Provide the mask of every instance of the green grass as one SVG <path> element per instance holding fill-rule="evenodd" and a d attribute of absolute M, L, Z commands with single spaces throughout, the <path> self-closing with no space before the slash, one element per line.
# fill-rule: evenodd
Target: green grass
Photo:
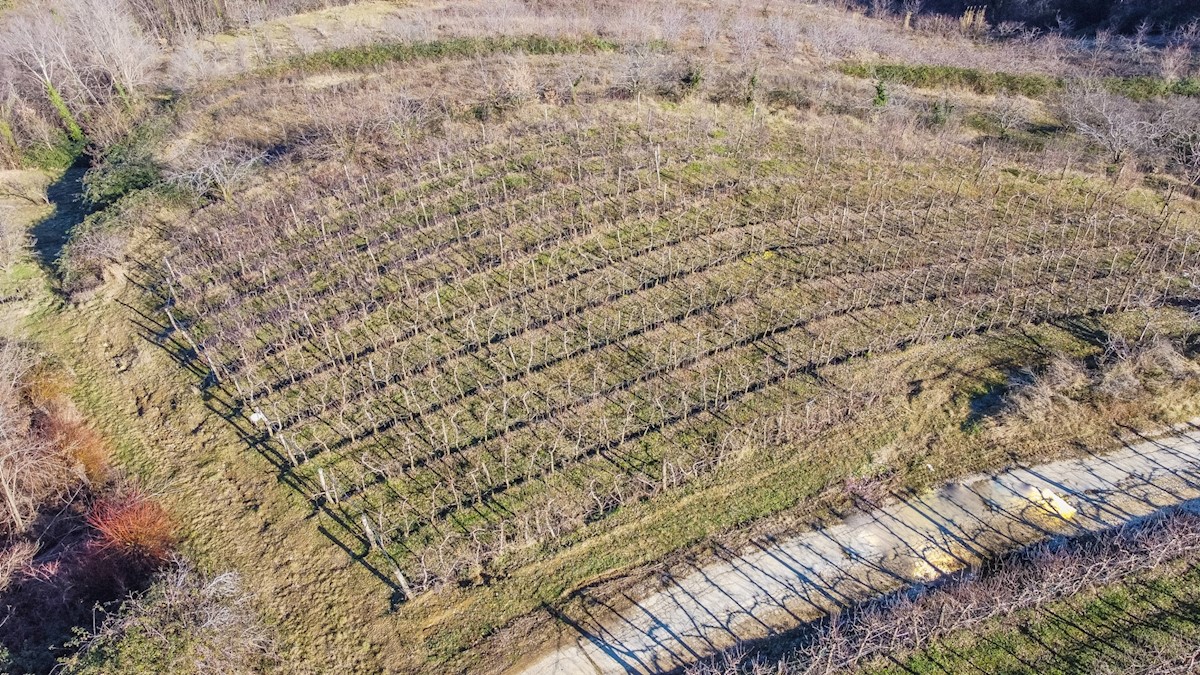
<path fill-rule="evenodd" d="M 266 75 L 279 74 L 292 71 L 315 72 L 330 70 L 363 70 L 388 64 L 454 58 L 464 58 L 521 52 L 534 55 L 555 55 L 615 51 L 619 45 L 604 38 L 594 37 L 579 39 L 532 36 L 515 37 L 500 36 L 496 37 L 462 37 L 423 42 L 400 42 L 352 47 L 319 52 L 286 60 L 258 72 Z"/>
<path fill-rule="evenodd" d="M 1011 73 L 1000 71 L 984 71 L 979 69 L 937 65 L 846 63 L 837 66 L 841 72 L 851 76 L 927 89 L 964 89 L 987 95 L 1003 93 L 1034 98 L 1040 98 L 1067 89 L 1068 79 L 1040 74 Z M 1175 80 L 1145 76 L 1104 78 L 1103 83 L 1109 91 L 1138 101 L 1171 96 L 1200 96 L 1200 79 L 1190 78 Z"/>
<path fill-rule="evenodd" d="M 1064 88 L 1062 79 L 1045 75 L 982 71 L 977 69 L 948 66 L 893 64 L 845 63 L 839 66 L 839 70 L 845 74 L 857 77 L 898 83 L 919 88 L 954 88 L 971 90 L 981 94 L 992 94 L 1003 93 L 1023 95 L 1034 99 Z"/>
<path fill-rule="evenodd" d="M 898 663 L 866 670 L 879 675 L 941 674 L 963 672 L 1062 674 L 1092 672 L 1101 666 L 1116 667 L 1140 663 L 1147 648 L 1186 649 L 1200 639 L 1200 567 L 1169 565 L 1100 589 L 1084 591 L 1075 596 L 995 620 L 980 628 L 945 638 Z"/>
<path fill-rule="evenodd" d="M 1176 80 L 1166 80 L 1162 78 L 1141 76 L 1121 78 L 1106 78 L 1104 82 L 1107 89 L 1113 93 L 1122 95 L 1128 98 L 1141 101 L 1172 96 L 1200 97 L 1200 78 L 1187 78 Z"/>
<path fill-rule="evenodd" d="M 57 136 L 56 140 L 48 144 L 38 143 L 26 148 L 22 154 L 22 163 L 27 166 L 43 170 L 52 173 L 58 173 L 72 166 L 84 150 L 86 142 L 73 140 L 67 134 L 62 133 Z"/>

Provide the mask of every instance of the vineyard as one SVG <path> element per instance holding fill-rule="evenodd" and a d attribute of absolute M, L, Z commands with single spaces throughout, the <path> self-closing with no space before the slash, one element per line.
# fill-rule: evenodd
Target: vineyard
<path fill-rule="evenodd" d="M 802 454 L 813 435 L 872 405 L 881 391 L 831 385 L 822 371 L 922 345 L 1065 319 L 1175 304 L 1195 296 L 1189 278 L 1200 258 L 1196 222 L 1170 205 L 1136 200 L 1110 183 L 983 162 L 975 151 L 913 150 L 898 159 L 878 144 L 856 142 L 853 127 L 816 129 L 796 119 L 699 104 L 664 106 L 637 100 L 514 116 L 500 124 L 461 124 L 452 138 L 430 135 L 368 168 L 330 163 L 301 175 L 265 166 L 266 187 L 210 204 L 169 225 L 150 277 L 146 314 L 164 318 L 178 355 L 202 376 L 209 402 L 275 463 L 283 477 L 340 526 L 331 534 L 406 599 L 457 583 L 479 583 L 605 530 L 605 519 L 629 504 L 662 498 L 715 471 L 735 476 L 740 458 L 762 447 Z"/>

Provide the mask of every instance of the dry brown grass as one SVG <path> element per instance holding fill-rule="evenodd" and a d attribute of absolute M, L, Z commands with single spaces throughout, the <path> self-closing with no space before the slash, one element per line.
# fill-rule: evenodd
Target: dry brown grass
<path fill-rule="evenodd" d="M 31 541 L 19 541 L 0 550 L 0 593 L 4 592 L 14 580 L 20 579 L 30 568 L 38 548 L 37 544 Z"/>
<path fill-rule="evenodd" d="M 46 431 L 48 438 L 78 465 L 82 474 L 91 485 L 102 485 L 110 478 L 111 462 L 111 451 L 106 441 L 99 436 L 86 422 L 76 410 L 59 410 L 47 416 Z"/>
<path fill-rule="evenodd" d="M 982 396 L 998 398 L 998 404 L 973 427 L 999 455 L 1005 448 L 1040 447 L 1049 452 L 1066 445 L 1103 444 L 1104 435 L 1119 434 L 1122 429 L 1152 427 L 1176 423 L 1193 417 L 1198 411 L 1193 403 L 1200 388 L 1200 368 L 1193 357 L 1184 356 L 1182 344 L 1190 334 L 1184 318 L 1182 333 L 1174 331 L 1174 337 L 1144 332 L 1144 324 L 1123 334 L 1115 330 L 1103 345 L 1065 351 L 1057 349 L 1036 359 L 1038 364 L 1022 368 Z"/>
<path fill-rule="evenodd" d="M 108 444 L 87 422 L 68 396 L 71 380 L 62 372 L 44 364 L 38 364 L 31 371 L 24 384 L 24 390 L 29 402 L 37 410 L 36 421 L 38 435 L 61 453 L 68 462 L 78 469 L 79 475 L 92 485 L 103 485 L 110 476 L 111 450 Z"/>
<path fill-rule="evenodd" d="M 37 411 L 32 408 L 25 387 L 34 359 L 28 350 L 10 341 L 2 341 L 0 345 L 0 493 L 4 506 L 0 520 L 0 528 L 10 535 L 24 532 L 30 525 L 42 505 L 66 494 L 73 483 L 61 449 L 44 437 L 39 428 Z"/>
<path fill-rule="evenodd" d="M 1070 408 L 1079 404 L 1073 399 L 1092 383 L 1085 367 L 1079 360 L 1059 355 L 1053 358 L 1045 368 L 1037 372 L 1026 369 L 1011 378 L 1007 398 L 1005 414 L 1018 418 L 1023 422 L 1045 423 L 1050 415 L 1067 413 Z"/>

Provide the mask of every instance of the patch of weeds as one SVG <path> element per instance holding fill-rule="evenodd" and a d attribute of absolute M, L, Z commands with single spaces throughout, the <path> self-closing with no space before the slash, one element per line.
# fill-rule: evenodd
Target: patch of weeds
<path fill-rule="evenodd" d="M 97 207 L 105 207 L 136 191 L 153 186 L 161 180 L 161 170 L 145 145 L 137 142 L 125 142 L 112 147 L 94 168 L 89 171 L 83 180 L 85 197 Z"/>
<path fill-rule="evenodd" d="M 704 69 L 701 64 L 691 60 L 682 60 L 664 70 L 659 78 L 660 82 L 657 88 L 657 94 L 671 101 L 681 101 L 698 92 L 706 80 Z"/>
<path fill-rule="evenodd" d="M 955 105 L 947 99 L 932 102 L 925 120 L 929 125 L 935 127 L 942 127 L 949 123 L 955 111 Z"/>
<path fill-rule="evenodd" d="M 881 108 L 886 107 L 890 99 L 890 96 L 885 83 L 882 79 L 875 83 L 875 93 L 872 99 L 872 106 L 876 108 Z"/>
<path fill-rule="evenodd" d="M 839 66 L 841 72 L 851 76 L 891 83 L 898 83 L 919 88 L 956 88 L 972 90 L 982 94 L 994 94 L 1003 92 L 1036 98 L 1063 87 L 1062 80 L 1045 75 L 982 71 L 975 69 L 949 66 L 847 63 Z"/>
<path fill-rule="evenodd" d="M 476 104 L 471 107 L 470 114 L 473 119 L 482 122 L 489 122 L 501 119 L 510 107 L 503 99 L 489 99 Z"/>
<path fill-rule="evenodd" d="M 25 149 L 22 155 L 22 164 L 54 173 L 61 172 L 72 166 L 82 153 L 85 145 L 84 141 L 77 141 L 72 139 L 65 134 L 59 134 L 55 140 L 48 144 L 36 144 Z"/>
<path fill-rule="evenodd" d="M 689 66 L 684 72 L 679 79 L 681 85 L 685 92 L 689 93 L 694 91 L 700 87 L 704 80 L 704 75 L 702 67 L 696 64 L 689 64 Z"/>
<path fill-rule="evenodd" d="M 68 646 L 79 648 L 79 652 L 61 660 L 60 670 L 72 674 L 121 672 L 138 673 L 196 671 L 201 672 L 265 672 L 277 665 L 272 637 L 247 606 L 250 595 L 235 572 L 208 577 L 182 561 L 176 561 L 175 565 L 161 573 L 147 592 L 127 598 L 119 608 L 101 612 L 102 623 L 90 633 L 78 630 L 76 640 Z"/>
<path fill-rule="evenodd" d="M 103 279 L 104 271 L 110 264 L 124 262 L 129 233 L 138 226 L 149 223 L 148 215 L 158 208 L 195 204 L 197 197 L 183 186 L 161 182 L 147 188 L 134 191 L 104 209 L 89 215 L 73 229 L 57 263 L 62 291 L 70 295 L 86 292 L 98 286 Z"/>
<path fill-rule="evenodd" d="M 760 84 L 760 78 L 756 69 L 751 71 L 731 72 L 714 82 L 714 86 L 709 98 L 712 103 L 729 103 L 739 105 L 750 105 L 755 101 Z"/>
<path fill-rule="evenodd" d="M 280 73 L 295 70 L 306 71 L 363 69 L 391 63 L 404 63 L 428 59 L 466 58 L 494 54 L 525 53 L 531 55 L 569 54 L 614 51 L 619 47 L 615 42 L 596 37 L 577 39 L 536 36 L 514 37 L 463 37 L 425 42 L 380 44 L 331 50 L 302 56 L 284 62 L 278 66 L 265 69 L 264 74 Z"/>
<path fill-rule="evenodd" d="M 987 419 L 996 415 L 1004 410 L 1006 402 L 1005 397 L 1009 389 L 1008 382 L 993 382 L 985 385 L 970 395 L 967 404 L 969 412 L 960 429 L 969 436 L 982 430 Z"/>
<path fill-rule="evenodd" d="M 518 173 L 509 173 L 504 176 L 503 181 L 505 186 L 509 189 L 521 189 L 529 185 L 529 179 L 525 176 Z"/>
<path fill-rule="evenodd" d="M 768 92 L 766 96 L 766 100 L 769 105 L 776 108 L 792 108 L 800 110 L 811 110 L 815 108 L 815 103 L 811 97 L 805 93 L 800 91 L 785 89 L 775 89 Z"/>
<path fill-rule="evenodd" d="M 1200 97 L 1200 78 L 1187 78 L 1176 80 L 1169 80 L 1157 77 L 1139 76 L 1134 77 L 1109 78 L 1105 80 L 1105 87 L 1112 93 L 1124 96 L 1133 100 L 1141 101 L 1172 96 Z"/>

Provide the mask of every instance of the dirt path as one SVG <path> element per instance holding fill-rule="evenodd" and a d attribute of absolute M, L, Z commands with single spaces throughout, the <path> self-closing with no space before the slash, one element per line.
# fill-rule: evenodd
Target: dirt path
<path fill-rule="evenodd" d="M 675 669 L 738 641 L 759 638 L 819 617 L 831 610 L 933 578 L 999 552 L 1027 544 L 1047 534 L 1077 534 L 1106 528 L 1200 496 L 1200 419 L 1161 441 L 1144 441 L 1110 453 L 965 479 L 937 491 L 853 515 L 836 525 L 756 547 L 664 582 L 663 589 L 618 611 L 606 606 L 595 607 L 587 620 L 571 625 L 551 652 L 526 663 L 523 672 L 533 674 L 660 672 Z"/>

